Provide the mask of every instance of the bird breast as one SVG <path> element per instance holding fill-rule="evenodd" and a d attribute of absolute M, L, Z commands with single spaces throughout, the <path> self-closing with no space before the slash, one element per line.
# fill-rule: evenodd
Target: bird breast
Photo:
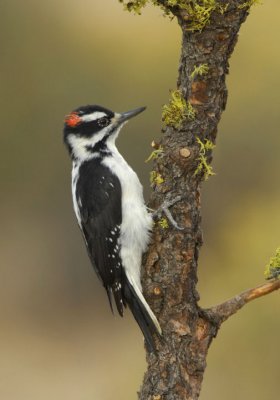
<path fill-rule="evenodd" d="M 121 257 L 123 265 L 127 275 L 133 278 L 138 287 L 141 289 L 140 276 L 140 271 L 143 251 L 144 253 L 148 244 L 153 223 L 151 215 L 147 211 L 144 201 L 143 194 L 143 189 L 137 175 L 118 152 L 111 149 L 113 155 L 105 158 L 102 162 L 107 167 L 117 176 L 120 181 L 122 192 L 122 221 L 119 241 L 121 248 Z"/>

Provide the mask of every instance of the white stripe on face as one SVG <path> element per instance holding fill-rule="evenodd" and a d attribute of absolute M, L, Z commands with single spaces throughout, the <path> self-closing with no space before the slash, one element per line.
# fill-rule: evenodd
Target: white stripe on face
<path fill-rule="evenodd" d="M 105 127 L 105 128 L 89 137 L 81 137 L 74 134 L 70 134 L 67 139 L 69 144 L 72 149 L 73 153 L 77 159 L 82 160 L 86 160 L 93 157 L 95 153 L 90 152 L 87 148 L 87 147 L 91 147 L 92 148 L 106 136 L 110 131 L 110 127 Z"/>
<path fill-rule="evenodd" d="M 103 117 L 107 115 L 105 114 L 107 113 L 101 112 L 95 111 L 97 112 L 93 112 L 93 113 L 82 116 L 81 117 L 82 121 L 85 122 L 89 122 L 94 121 Z"/>

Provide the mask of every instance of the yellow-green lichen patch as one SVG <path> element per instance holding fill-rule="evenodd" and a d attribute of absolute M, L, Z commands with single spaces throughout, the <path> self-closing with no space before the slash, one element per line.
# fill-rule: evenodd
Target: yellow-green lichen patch
<path fill-rule="evenodd" d="M 165 126 L 172 126 L 179 130 L 182 126 L 182 124 L 185 119 L 191 120 L 195 119 L 196 112 L 190 102 L 186 102 L 180 90 L 171 91 L 171 98 L 168 105 L 163 105 L 162 116 L 162 120 Z"/>
<path fill-rule="evenodd" d="M 137 0 L 129 1 L 119 0 L 120 2 L 124 4 L 124 8 L 129 11 L 137 14 L 141 14 L 141 11 L 143 7 L 147 4 L 148 0 Z"/>
<path fill-rule="evenodd" d="M 181 10 L 184 14 L 184 16 L 188 23 L 188 30 L 193 31 L 201 30 L 209 23 L 211 16 L 214 11 L 218 12 L 222 14 L 225 12 L 228 6 L 228 3 L 224 4 L 220 4 L 217 0 L 133 0 L 129 1 L 123 0 L 118 0 L 125 5 L 124 6 L 128 11 L 132 11 L 140 15 L 143 7 L 145 7 L 148 2 L 159 7 L 164 10 L 164 13 L 168 15 L 172 14 L 172 9 L 177 9 Z M 259 0 L 249 0 L 255 2 Z"/>
<path fill-rule="evenodd" d="M 167 229 L 169 226 L 168 221 L 167 219 L 163 217 L 164 218 L 161 218 L 158 222 L 159 226 L 163 229 Z"/>
<path fill-rule="evenodd" d="M 159 147 L 159 148 L 152 151 L 150 155 L 145 161 L 146 163 L 152 160 L 157 159 L 163 155 L 164 153 L 162 146 Z"/>
<path fill-rule="evenodd" d="M 228 5 L 223 5 L 219 4 L 216 0 L 186 0 L 184 6 L 181 8 L 186 11 L 187 17 L 189 24 L 187 30 L 194 31 L 201 31 L 210 21 L 211 16 L 214 11 L 216 11 L 223 14 Z"/>
<path fill-rule="evenodd" d="M 193 70 L 190 76 L 192 78 L 190 79 L 194 79 L 197 76 L 201 76 L 206 75 L 209 71 L 209 67 L 205 62 L 204 64 L 200 64 L 197 66 L 195 65 Z"/>
<path fill-rule="evenodd" d="M 159 173 L 155 171 L 151 171 L 150 174 L 150 181 L 151 185 L 155 184 L 158 185 L 162 184 L 164 181 L 164 180 L 160 173 Z"/>
<path fill-rule="evenodd" d="M 194 120 L 196 115 L 196 111 L 190 102 L 188 101 L 186 105 L 187 105 L 186 110 L 186 118 L 189 120 Z"/>
<path fill-rule="evenodd" d="M 266 279 L 278 278 L 280 275 L 280 247 L 278 247 L 276 251 L 276 252 L 275 256 L 271 257 L 269 263 L 266 265 L 264 273 Z"/>
<path fill-rule="evenodd" d="M 261 1 L 259 0 L 250 0 L 246 1 L 237 7 L 240 9 L 249 8 L 254 5 L 261 4 Z"/>
<path fill-rule="evenodd" d="M 197 141 L 200 146 L 199 156 L 197 160 L 198 160 L 198 165 L 195 171 L 194 175 L 196 175 L 200 173 L 203 173 L 204 179 L 207 180 L 211 176 L 216 175 L 214 174 L 212 166 L 208 164 L 207 157 L 207 152 L 208 152 L 214 148 L 215 146 L 210 140 L 206 139 L 204 143 L 198 138 L 197 137 Z"/>

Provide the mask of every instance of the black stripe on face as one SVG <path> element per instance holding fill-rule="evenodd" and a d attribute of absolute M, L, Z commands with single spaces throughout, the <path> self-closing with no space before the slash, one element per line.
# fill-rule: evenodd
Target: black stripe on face
<path fill-rule="evenodd" d="M 86 150 L 90 152 L 91 153 L 100 153 L 106 155 L 112 155 L 111 151 L 109 150 L 107 146 L 106 141 L 110 135 L 110 133 L 103 138 L 103 139 L 98 142 L 93 146 L 86 146 Z"/>

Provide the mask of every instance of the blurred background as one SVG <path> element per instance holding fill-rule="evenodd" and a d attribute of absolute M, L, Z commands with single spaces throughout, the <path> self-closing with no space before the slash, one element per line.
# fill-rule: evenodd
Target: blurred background
<path fill-rule="evenodd" d="M 2 0 L 0 17 L 1 65 L 1 126 L 0 163 L 1 167 L 0 314 L 0 398 L 4 400 L 88 400 L 135 399 L 145 368 L 145 357 L 141 333 L 128 311 L 123 319 L 111 315 L 106 296 L 90 265 L 72 209 L 70 187 L 70 161 L 62 143 L 63 116 L 78 106 L 97 103 L 120 112 L 146 104 L 148 110 L 125 128 L 118 142 L 119 148 L 138 173 L 149 195 L 148 176 L 151 166 L 144 163 L 151 151 L 150 142 L 160 134 L 161 106 L 169 100 L 169 89 L 175 89 L 181 37 L 177 22 L 163 17 L 159 9 L 148 7 L 140 17 L 124 12 L 117 0 L 52 0 L 47 2 L 32 0 Z M 253 9 L 240 34 L 239 42 L 230 62 L 231 66 L 228 78 L 229 98 L 227 109 L 220 124 L 214 163 L 215 176 L 205 183 L 203 190 L 203 215 L 204 241 L 199 268 L 201 303 L 205 307 L 218 303 L 249 287 L 262 283 L 264 266 L 280 244 L 279 125 L 279 87 L 280 83 L 279 26 L 280 3 L 276 0 L 271 0 Z M 249 305 L 224 325 L 210 350 L 201 400 L 274 399 L 279 397 L 279 338 L 280 332 L 279 293 L 275 293 Z"/>

